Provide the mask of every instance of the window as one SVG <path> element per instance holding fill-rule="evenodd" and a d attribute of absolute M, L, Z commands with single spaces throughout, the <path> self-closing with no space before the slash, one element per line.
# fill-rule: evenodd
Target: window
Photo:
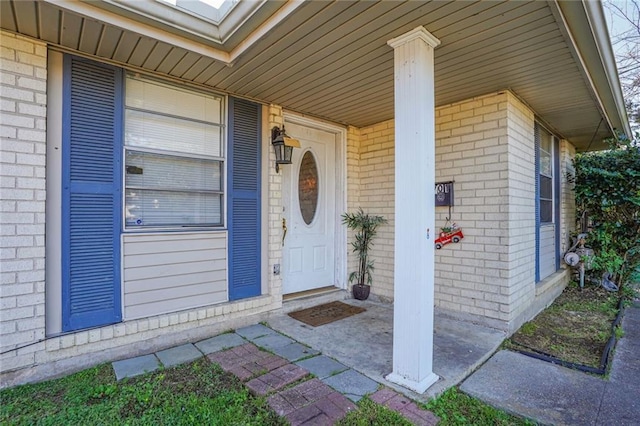
<path fill-rule="evenodd" d="M 540 223 L 553 223 L 554 212 L 553 199 L 553 166 L 554 162 L 553 155 L 553 139 L 552 135 L 540 126 L 539 165 L 539 170 L 540 188 L 539 193 Z"/>
<path fill-rule="evenodd" d="M 130 75 L 126 77 L 124 150 L 125 222 L 127 230 L 149 227 L 218 226 L 223 225 L 223 190 L 224 162 L 222 113 L 223 103 L 221 97 L 172 86 L 151 80 Z"/>

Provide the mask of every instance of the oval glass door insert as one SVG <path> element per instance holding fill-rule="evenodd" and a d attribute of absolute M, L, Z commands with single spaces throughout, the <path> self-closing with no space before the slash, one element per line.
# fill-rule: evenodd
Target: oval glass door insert
<path fill-rule="evenodd" d="M 298 181 L 298 196 L 301 214 L 305 223 L 309 226 L 313 221 L 317 210 L 319 198 L 319 175 L 316 160 L 311 152 L 307 151 L 303 156 L 300 166 Z"/>

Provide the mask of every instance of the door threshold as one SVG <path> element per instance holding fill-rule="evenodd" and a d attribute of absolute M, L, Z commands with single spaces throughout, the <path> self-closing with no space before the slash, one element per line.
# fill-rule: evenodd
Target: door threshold
<path fill-rule="evenodd" d="M 288 294 L 283 296 L 283 312 L 287 313 L 326 303 L 347 299 L 348 295 L 347 291 L 338 288 L 334 286 L 329 286 L 316 289 Z"/>
<path fill-rule="evenodd" d="M 329 293 L 335 291 L 341 290 L 334 286 L 327 286 L 323 287 L 299 292 L 291 293 L 283 295 L 283 301 L 287 301 L 294 300 L 307 297 L 312 296 Z"/>

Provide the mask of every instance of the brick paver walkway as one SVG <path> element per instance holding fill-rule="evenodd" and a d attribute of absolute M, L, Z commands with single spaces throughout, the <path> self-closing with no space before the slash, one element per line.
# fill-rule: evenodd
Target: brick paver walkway
<path fill-rule="evenodd" d="M 232 348 L 207 355 L 209 360 L 220 365 L 222 369 L 233 374 L 245 382 L 251 392 L 260 396 L 267 396 L 270 407 L 280 415 L 285 417 L 292 426 L 310 426 L 314 425 L 329 426 L 333 425 L 351 411 L 357 409 L 356 405 L 344 395 L 329 386 L 318 378 L 310 378 L 309 371 L 283 358 L 260 349 L 251 342 Z M 388 388 L 383 388 L 370 395 L 373 401 L 399 413 L 414 424 L 420 426 L 431 426 L 437 424 L 438 418 L 430 412 L 419 408 L 416 403 Z"/>
<path fill-rule="evenodd" d="M 318 379 L 314 378 L 271 396 L 268 400 L 269 405 L 281 416 L 285 416 L 292 425 L 308 425 L 313 424 L 332 425 L 343 417 L 350 411 L 356 409 L 356 405 L 343 395 L 335 391 Z"/>
<path fill-rule="evenodd" d="M 409 420 L 417 426 L 429 426 L 436 425 L 439 419 L 429 411 L 419 408 L 416 403 L 401 395 L 387 388 L 383 388 L 370 396 L 371 400 L 401 414 L 401 415 Z"/>
<path fill-rule="evenodd" d="M 125 377 L 132 377 L 159 368 L 160 364 L 170 366 L 189 361 L 205 354 L 209 360 L 240 379 L 253 394 L 266 397 L 269 405 L 275 412 L 284 417 L 294 426 L 331 426 L 358 407 L 353 403 L 369 393 L 373 401 L 399 413 L 415 425 L 435 425 L 438 420 L 431 412 L 420 409 L 414 402 L 387 388 L 377 390 L 379 384 L 346 366 L 282 335 L 263 325 L 253 325 L 230 333 L 214 337 L 195 344 L 186 344 L 157 353 L 115 362 L 113 367 L 119 380 Z M 257 347 L 262 343 L 282 357 Z"/>
<path fill-rule="evenodd" d="M 276 355 L 260 350 L 256 345 L 249 343 L 226 350 L 207 355 L 209 360 L 220 365 L 222 369 L 233 374 L 242 380 L 246 381 L 260 374 L 266 373 L 288 364 L 290 362 Z"/>

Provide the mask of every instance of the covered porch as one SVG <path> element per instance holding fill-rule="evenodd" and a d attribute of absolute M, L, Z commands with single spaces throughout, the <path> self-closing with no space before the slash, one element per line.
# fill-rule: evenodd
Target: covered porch
<path fill-rule="evenodd" d="M 469 324 L 434 318 L 437 267 L 433 241 L 437 233 L 434 188 L 438 166 L 436 109 L 473 99 L 478 117 L 498 123 L 502 134 L 490 136 L 485 123 L 463 124 L 465 117 L 451 117 L 457 129 L 469 129 L 497 145 L 479 147 L 484 158 L 477 166 L 480 176 L 496 163 L 503 167 L 494 173 L 505 186 L 478 189 L 497 200 L 493 234 L 477 234 L 478 242 L 467 253 L 493 252 L 497 259 L 475 257 L 471 268 L 490 268 L 495 300 L 484 300 L 485 281 L 455 297 L 479 300 L 491 308 L 472 306 L 478 316 L 493 308 L 497 321 L 510 322 L 526 310 L 521 301 L 537 291 L 532 273 L 513 270 L 530 262 L 535 249 L 530 228 L 524 241 L 515 241 L 508 232 L 519 238 L 516 223 L 524 221 L 509 207 L 514 198 L 532 208 L 531 191 L 522 189 L 512 165 L 523 159 L 523 174 L 533 180 L 533 115 L 564 140 L 569 140 L 577 150 L 595 149 L 602 138 L 611 135 L 614 128 L 627 130 L 619 86 L 611 83 L 613 56 L 607 48 L 606 29 L 599 5 L 589 2 L 318 2 L 314 1 L 238 2 L 215 18 L 179 8 L 181 2 L 70 1 L 2 1 L 2 29 L 43 42 L 53 57 L 69 54 L 121 68 L 131 75 L 141 74 L 195 90 L 212 91 L 261 105 L 261 195 L 259 257 L 260 294 L 253 300 L 222 300 L 226 305 L 200 315 L 192 305 L 180 314 L 192 328 L 221 323 L 220 318 L 233 311 L 236 319 L 248 313 L 271 317 L 272 326 L 349 364 L 368 364 L 356 357 L 376 354 L 365 373 L 422 392 L 435 383 L 432 392 L 455 381 L 497 347 L 498 343 L 482 346 L 475 335 L 502 339 L 504 334 Z M 384 199 L 392 231 L 387 234 L 389 251 L 376 254 L 387 267 L 384 288 L 395 306 L 371 304 L 369 320 L 376 324 L 353 334 L 363 339 L 348 352 L 338 353 L 338 347 L 353 341 L 345 322 L 333 325 L 335 334 L 298 329 L 283 317 L 273 315 L 282 305 L 284 289 L 280 266 L 285 263 L 284 187 L 293 181 L 288 174 L 275 171 L 269 129 L 284 125 L 288 114 L 317 122 L 338 134 L 335 164 L 343 165 L 334 186 L 337 203 L 328 221 L 338 229 L 341 212 L 361 207 L 372 210 Z M 366 183 L 365 168 L 380 173 L 376 165 L 364 165 L 362 128 L 377 134 L 377 125 L 393 131 L 380 154 L 392 163 L 383 177 L 392 184 L 379 194 L 375 178 Z M 335 240 L 341 248 L 330 254 L 342 260 L 333 270 L 334 286 L 347 290 L 347 234 L 338 230 Z M 506 116 L 532 133 L 521 139 L 524 154 L 508 146 L 520 130 L 508 125 Z M 482 95 L 498 94 L 491 100 L 505 111 L 483 111 Z M 179 333 L 180 329 L 168 319 L 159 334 Z M 453 134 L 447 142 L 469 152 L 462 139 Z M 461 175 L 467 166 L 460 164 L 450 178 Z M 479 221 L 484 212 L 467 211 Z M 374 341 L 379 350 L 364 351 Z M 524 220 L 533 226 L 533 211 Z M 458 308 L 464 315 L 465 305 L 458 303 Z M 522 114 L 529 121 L 517 122 Z"/>
<path fill-rule="evenodd" d="M 495 329 L 448 317 L 442 313 L 436 311 L 433 338 L 433 371 L 440 379 L 423 393 L 418 393 L 385 379 L 392 370 L 393 340 L 393 305 L 371 301 L 341 300 L 345 303 L 365 308 L 366 311 L 334 322 L 316 327 L 309 326 L 287 315 L 292 310 L 346 297 L 343 291 L 328 295 L 284 302 L 284 312 L 271 315 L 267 320 L 268 325 L 275 330 L 309 346 L 380 383 L 395 389 L 413 399 L 425 402 L 461 382 L 492 355 L 506 337 L 506 333 Z"/>

